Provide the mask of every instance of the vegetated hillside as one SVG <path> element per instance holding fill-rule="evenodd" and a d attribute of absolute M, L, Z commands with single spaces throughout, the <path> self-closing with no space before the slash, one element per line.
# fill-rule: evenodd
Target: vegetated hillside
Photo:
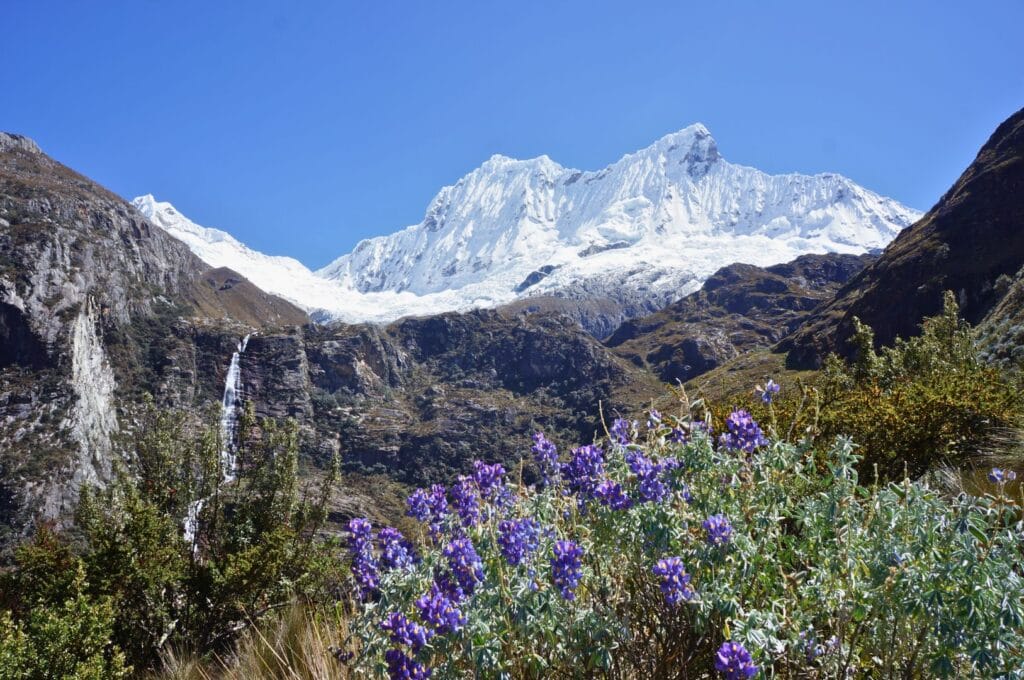
<path fill-rule="evenodd" d="M 989 361 L 1007 367 L 1011 365 L 1024 365 L 1024 266 L 1013 276 L 1003 275 L 997 278 L 994 288 L 997 294 L 1003 295 L 998 303 L 994 305 L 979 325 L 976 332 L 978 344 L 985 358 Z"/>
<path fill-rule="evenodd" d="M 1013 277 L 1024 263 L 1024 108 L 1002 122 L 955 184 L 921 220 L 901 233 L 885 250 L 877 262 L 865 269 L 783 343 L 792 365 L 818 365 L 829 351 L 850 355 L 854 316 L 873 327 L 877 345 L 890 345 L 897 336 L 908 337 L 915 334 L 922 319 L 941 311 L 943 290 L 952 290 L 957 296 L 964 319 L 978 325 L 998 304 L 1010 288 L 1000 283 L 1001 277 Z"/>
<path fill-rule="evenodd" d="M 618 354 L 639 366 L 648 368 L 665 382 L 687 381 L 745 353 L 771 346 L 799 325 L 815 307 L 831 298 L 839 288 L 875 259 L 871 254 L 862 256 L 831 254 L 802 256 L 791 262 L 764 268 L 746 264 L 733 264 L 719 270 L 706 281 L 700 290 L 651 315 L 625 322 L 603 342 Z"/>
<path fill-rule="evenodd" d="M 143 391 L 157 393 L 168 378 L 166 354 L 174 341 L 173 328 L 198 317 L 251 327 L 303 322 L 307 316 L 293 305 L 262 292 L 229 271 L 212 271 L 182 244 L 151 224 L 124 200 L 44 154 L 35 143 L 24 137 L 0 132 L 0 526 L 24 523 L 34 512 L 53 518 L 68 512 L 82 483 L 100 483 L 109 476 L 116 451 L 112 441 L 122 429 L 123 409 Z"/>
<path fill-rule="evenodd" d="M 317 439 L 339 437 L 346 469 L 386 473 L 403 481 L 420 483 L 450 479 L 456 472 L 464 473 L 470 460 L 482 452 L 512 469 L 528 452 L 522 443 L 522 434 L 541 427 L 557 435 L 588 441 L 603 431 L 595 410 L 602 403 L 605 413 L 632 412 L 663 393 L 658 383 L 650 375 L 615 356 L 568 318 L 550 314 L 518 316 L 490 310 L 403 320 L 384 327 L 372 325 L 342 325 L 306 328 L 304 346 Z"/>

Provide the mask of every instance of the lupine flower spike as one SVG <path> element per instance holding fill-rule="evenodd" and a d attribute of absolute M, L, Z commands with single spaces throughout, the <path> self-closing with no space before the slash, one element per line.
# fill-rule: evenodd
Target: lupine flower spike
<path fill-rule="evenodd" d="M 719 649 L 715 658 L 715 668 L 728 680 L 740 680 L 753 677 L 758 673 L 759 669 L 753 662 L 751 655 L 741 643 L 726 641 Z"/>

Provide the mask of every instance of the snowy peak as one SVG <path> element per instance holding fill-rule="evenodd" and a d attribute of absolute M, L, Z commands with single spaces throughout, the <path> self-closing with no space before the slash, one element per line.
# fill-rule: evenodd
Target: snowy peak
<path fill-rule="evenodd" d="M 560 272 L 532 292 L 551 291 L 593 268 L 581 260 L 608 250 L 632 249 L 615 255 L 620 267 L 634 267 L 643 262 L 669 262 L 699 277 L 713 259 L 716 268 L 729 263 L 729 243 L 737 238 L 760 237 L 776 241 L 765 248 L 751 246 L 751 254 L 737 252 L 733 257 L 753 257 L 753 264 L 773 265 L 780 248 L 794 256 L 808 252 L 858 252 L 883 246 L 920 214 L 862 188 L 840 175 L 768 175 L 755 169 L 725 162 L 708 128 L 698 123 L 672 133 L 596 172 L 567 169 L 544 156 L 524 161 L 496 155 L 435 196 L 422 222 L 390 236 L 369 239 L 317 273 L 362 292 L 407 291 L 422 295 L 473 287 L 475 296 L 498 298 L 543 266 Z M 714 239 L 706 247 L 719 253 L 693 253 L 694 238 Z"/>
<path fill-rule="evenodd" d="M 693 291 L 718 268 L 738 261 L 765 267 L 811 253 L 859 253 L 887 245 L 899 231 L 918 219 L 921 213 L 861 187 L 841 175 L 772 175 L 725 160 L 708 128 L 698 123 L 669 134 L 596 172 L 566 168 L 545 155 L 523 161 L 497 154 L 434 196 L 421 222 L 386 236 L 368 239 L 314 274 L 291 258 L 275 258 L 254 252 L 223 231 L 197 226 L 168 205 L 146 195 L 134 204 L 212 265 L 233 267 L 258 285 L 324 316 L 354 321 L 388 321 L 401 316 L 500 305 L 522 297 L 549 295 L 585 300 L 608 299 L 631 311 L 653 311 Z"/>

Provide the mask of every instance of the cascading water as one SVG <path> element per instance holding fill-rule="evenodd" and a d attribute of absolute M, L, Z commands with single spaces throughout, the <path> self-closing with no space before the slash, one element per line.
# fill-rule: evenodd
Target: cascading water
<path fill-rule="evenodd" d="M 241 403 L 242 387 L 240 361 L 252 334 L 248 334 L 238 343 L 236 351 L 233 353 L 226 377 L 222 403 L 222 412 L 220 422 L 220 429 L 222 448 L 220 453 L 221 475 L 221 484 L 235 480 L 237 462 L 236 458 L 237 446 L 236 439 Z M 193 544 L 197 532 L 199 515 L 207 499 L 199 499 L 190 503 L 184 525 L 184 538 L 187 543 Z"/>
<path fill-rule="evenodd" d="M 240 359 L 246 348 L 251 335 L 245 336 L 239 343 L 237 349 L 233 354 L 226 378 L 224 394 L 222 400 L 222 412 L 220 424 L 222 442 L 221 461 L 222 474 L 224 482 L 230 482 L 235 478 L 236 464 L 236 436 L 241 403 L 241 382 Z"/>

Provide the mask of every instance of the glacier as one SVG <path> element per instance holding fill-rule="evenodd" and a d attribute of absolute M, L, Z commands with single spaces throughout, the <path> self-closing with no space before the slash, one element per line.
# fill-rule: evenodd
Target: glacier
<path fill-rule="evenodd" d="M 905 227 L 918 220 L 922 213 L 864 188 L 837 173 L 772 175 L 724 160 L 708 129 L 699 123 L 670 134 L 596 172 L 565 168 L 546 156 L 521 161 L 496 154 L 453 185 L 442 188 L 428 206 L 423 221 L 392 234 L 368 239 L 315 273 L 293 258 L 268 256 L 250 249 L 225 232 L 196 225 L 170 205 L 147 194 L 132 202 L 148 218 L 184 242 L 210 266 L 232 268 L 261 288 L 297 303 L 318 320 L 387 322 L 405 316 L 488 307 L 545 296 L 610 300 L 636 312 L 653 311 L 693 291 L 718 268 L 738 261 L 766 267 L 809 253 L 859 253 L 884 247 Z"/>

